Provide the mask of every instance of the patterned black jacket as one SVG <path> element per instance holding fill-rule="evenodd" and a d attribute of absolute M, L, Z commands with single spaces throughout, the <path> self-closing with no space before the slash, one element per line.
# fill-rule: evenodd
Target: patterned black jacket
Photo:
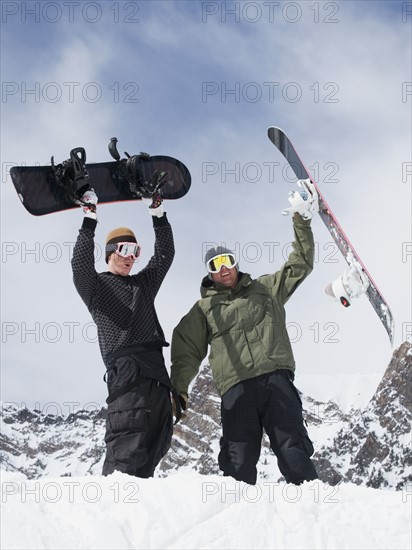
<path fill-rule="evenodd" d="M 154 301 L 162 282 L 172 263 L 174 256 L 174 244 L 172 230 L 165 213 L 161 218 L 153 217 L 153 223 L 155 234 L 155 246 L 154 254 L 146 266 L 138 274 L 126 276 L 116 275 L 109 272 L 97 273 L 95 269 L 94 244 L 94 237 L 97 221 L 85 217 L 73 251 L 72 266 L 75 287 L 89 310 L 97 327 L 99 343 L 103 360 L 108 367 L 108 356 L 118 350 L 139 344 L 160 347 L 167 344 L 155 310 Z"/>

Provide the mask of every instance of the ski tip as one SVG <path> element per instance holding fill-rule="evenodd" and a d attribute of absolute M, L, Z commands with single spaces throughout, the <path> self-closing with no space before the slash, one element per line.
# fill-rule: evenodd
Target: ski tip
<path fill-rule="evenodd" d="M 270 141 L 275 144 L 280 140 L 285 138 L 287 137 L 285 132 L 280 128 L 275 126 L 270 126 L 267 131 L 267 135 Z"/>
<path fill-rule="evenodd" d="M 280 127 L 274 126 L 269 126 L 267 132 L 269 133 L 267 134 L 274 132 L 280 132 L 285 133 Z"/>

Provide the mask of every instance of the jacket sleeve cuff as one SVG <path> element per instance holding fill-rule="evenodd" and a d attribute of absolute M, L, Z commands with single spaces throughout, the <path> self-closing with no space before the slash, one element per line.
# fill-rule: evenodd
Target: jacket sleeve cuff
<path fill-rule="evenodd" d="M 299 225 L 309 227 L 311 226 L 311 223 L 312 219 L 304 219 L 299 213 L 295 213 L 293 216 L 293 222 L 295 225 Z"/>
<path fill-rule="evenodd" d="M 153 216 L 153 226 L 156 227 L 160 227 L 164 226 L 169 225 L 169 221 L 168 221 L 166 213 L 165 212 L 161 218 Z"/>
<path fill-rule="evenodd" d="M 84 217 L 82 225 L 82 229 L 88 229 L 93 231 L 94 232 L 96 228 L 97 224 L 97 220 L 92 218 L 86 217 Z"/>

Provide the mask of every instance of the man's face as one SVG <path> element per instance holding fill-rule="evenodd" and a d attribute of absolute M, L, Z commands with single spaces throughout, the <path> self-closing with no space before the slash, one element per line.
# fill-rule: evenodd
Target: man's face
<path fill-rule="evenodd" d="M 237 284 L 238 280 L 238 272 L 236 266 L 229 268 L 223 265 L 218 273 L 212 273 L 211 275 L 214 282 L 218 283 L 230 288 L 234 288 Z"/>
<path fill-rule="evenodd" d="M 108 271 L 116 275 L 128 276 L 134 264 L 135 260 L 134 258 L 130 256 L 126 258 L 119 255 L 113 252 L 109 257 L 108 262 Z"/>

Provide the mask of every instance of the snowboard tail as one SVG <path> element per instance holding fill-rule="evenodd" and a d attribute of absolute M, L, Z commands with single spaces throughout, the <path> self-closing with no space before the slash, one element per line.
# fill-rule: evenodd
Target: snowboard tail
<path fill-rule="evenodd" d="M 59 174 L 59 170 L 65 163 L 54 167 L 53 158 L 51 166 L 12 167 L 10 173 L 13 184 L 22 203 L 26 210 L 32 214 L 38 216 L 76 208 L 81 204 L 80 197 L 87 189 L 93 188 L 98 198 L 100 204 L 122 201 L 140 200 L 144 194 L 142 186 L 146 185 L 146 190 L 150 189 L 146 196 L 158 191 L 163 199 L 177 199 L 183 197 L 188 191 L 191 185 L 191 178 L 189 170 L 181 161 L 169 156 L 145 156 L 141 155 L 111 162 L 85 164 L 83 172 L 73 177 Z M 132 166 L 136 174 L 131 174 L 128 162 L 137 159 Z M 78 148 L 72 152 L 82 149 Z"/>
<path fill-rule="evenodd" d="M 280 129 L 276 127 L 270 127 L 268 130 L 268 137 L 286 159 L 298 179 L 310 179 L 316 189 L 319 199 L 319 214 L 336 244 L 349 266 L 353 265 L 354 261 L 360 265 L 363 274 L 369 282 L 366 294 L 371 304 L 385 328 L 390 340 L 393 345 L 394 335 L 394 320 L 390 309 L 386 301 L 352 245 L 343 230 L 324 198 L 316 183 L 313 179 L 298 155 L 294 147 L 286 134 Z"/>

